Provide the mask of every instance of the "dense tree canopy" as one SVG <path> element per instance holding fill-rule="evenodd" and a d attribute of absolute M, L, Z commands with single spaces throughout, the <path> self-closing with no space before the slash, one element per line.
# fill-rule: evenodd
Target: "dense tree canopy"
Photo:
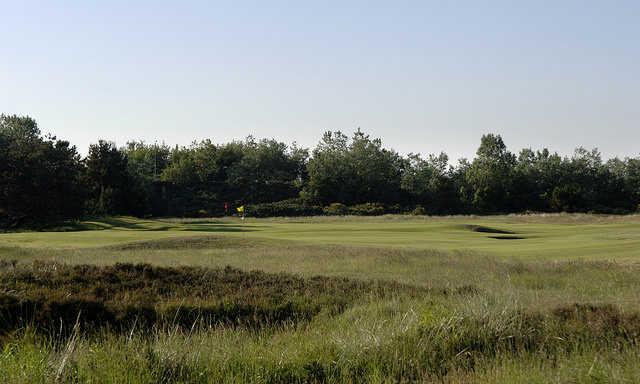
<path fill-rule="evenodd" d="M 166 216 L 223 215 L 238 205 L 261 206 L 263 214 L 318 214 L 318 207 L 336 205 L 325 212 L 361 212 L 371 214 L 388 211 L 436 214 L 474 213 L 501 213 L 530 211 L 609 212 L 620 213 L 636 211 L 640 202 L 640 158 L 610 159 L 604 162 L 599 151 L 579 148 L 570 156 L 564 157 L 546 150 L 522 149 L 517 155 L 509 151 L 500 134 L 483 135 L 474 160 L 460 159 L 454 167 L 446 154 L 430 155 L 411 154 L 404 156 L 384 147 L 380 139 L 370 137 L 359 129 L 350 138 L 341 132 L 326 132 L 312 151 L 270 139 L 249 138 L 220 145 L 208 140 L 183 147 L 132 141 L 119 149 L 115 143 L 99 140 L 90 146 L 86 158 L 82 159 L 75 147 L 52 136 L 43 137 L 35 121 L 28 117 L 0 115 L 0 226 L 7 228 L 79 218 L 83 216 L 120 214 Z M 351 211 L 344 211 L 337 203 L 358 207 Z"/>
<path fill-rule="evenodd" d="M 400 187 L 405 161 L 394 151 L 383 148 L 381 139 L 371 139 L 359 129 L 354 134 L 350 142 L 344 134 L 339 131 L 325 133 L 318 147 L 313 151 L 313 155 L 308 165 L 309 180 L 308 187 L 309 196 L 323 203 L 339 202 L 350 204 L 369 202 L 378 202 L 392 204 L 398 203 L 400 196 Z"/>
<path fill-rule="evenodd" d="M 477 152 L 477 156 L 466 173 L 467 181 L 470 187 L 469 195 L 465 197 L 470 199 L 472 205 L 477 208 L 480 212 L 487 213 L 503 210 L 511 210 L 513 203 L 513 190 L 516 160 L 514 155 L 508 151 L 501 137 L 491 134 L 482 136 L 480 146 Z"/>
<path fill-rule="evenodd" d="M 34 225 L 44 222 L 82 217 L 85 199 L 84 169 L 75 147 L 70 146 L 69 142 L 58 140 L 54 137 L 42 137 L 35 121 L 28 117 L 8 116 L 0 115 L 0 227 L 7 228 Z"/>
<path fill-rule="evenodd" d="M 91 212 L 97 214 L 123 214 L 127 212 L 127 206 L 126 202 L 128 198 L 127 192 L 129 192 L 129 182 L 127 166 L 127 157 L 125 153 L 119 150 L 114 143 L 101 140 L 96 144 L 89 145 L 89 153 L 86 160 L 86 171 L 90 196 L 92 203 Z"/>

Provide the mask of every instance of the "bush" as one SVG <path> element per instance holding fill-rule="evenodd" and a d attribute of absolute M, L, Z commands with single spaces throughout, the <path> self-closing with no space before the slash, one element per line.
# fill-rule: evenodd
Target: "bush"
<path fill-rule="evenodd" d="M 389 205 L 385 206 L 385 213 L 390 214 L 404 214 L 410 211 L 410 208 L 405 207 L 399 204 L 392 204 L 394 205 Z"/>
<path fill-rule="evenodd" d="M 322 207 L 308 204 L 298 199 L 292 199 L 283 201 L 270 203 L 255 204 L 247 205 L 245 208 L 247 216 L 256 217 L 267 217 L 290 216 L 309 216 L 322 215 L 323 211 Z"/>
<path fill-rule="evenodd" d="M 413 215 L 425 215 L 426 213 L 426 211 L 422 205 L 417 205 L 413 211 L 412 212 Z"/>
<path fill-rule="evenodd" d="M 378 203 L 364 203 L 366 204 L 361 204 L 348 207 L 348 213 L 352 215 L 363 216 L 371 216 L 382 215 L 386 212 L 384 206 Z"/>
<path fill-rule="evenodd" d="M 382 215 L 386 213 L 394 212 L 402 212 L 400 206 L 394 206 L 386 207 L 379 203 L 367 203 L 351 206 L 347 206 L 341 203 L 333 203 L 328 206 L 322 207 L 318 205 L 314 205 L 301 199 L 291 199 L 278 202 L 246 205 L 245 209 L 247 216 L 256 217 L 280 217 L 287 216 L 291 217 L 300 216 L 306 216 L 329 215 L 336 216 L 345 215 L 368 216 Z"/>
<path fill-rule="evenodd" d="M 349 208 L 346 206 L 340 203 L 331 203 L 330 205 L 323 208 L 323 212 L 327 215 L 345 215 L 349 213 Z"/>

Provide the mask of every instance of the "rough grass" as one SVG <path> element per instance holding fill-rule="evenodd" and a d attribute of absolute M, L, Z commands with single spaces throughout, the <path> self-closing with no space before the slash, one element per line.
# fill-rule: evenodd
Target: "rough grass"
<path fill-rule="evenodd" d="M 425 256 L 432 260 L 421 278 L 430 278 L 417 286 L 349 278 L 310 277 L 280 273 L 248 272 L 230 268 L 219 269 L 121 264 L 108 266 L 66 265 L 47 263 L 4 263 L 1 281 L 6 293 L 21 301 L 41 299 L 47 306 L 46 316 L 19 318 L 4 336 L 0 379 L 6 382 L 73 382 L 383 382 L 440 381 L 469 382 L 558 381 L 595 382 L 633 379 L 640 359 L 636 352 L 640 333 L 637 297 L 640 281 L 638 267 L 607 262 L 508 262 L 470 254 L 447 255 L 434 253 Z M 411 265 L 412 252 L 399 250 L 378 251 L 379 261 L 393 259 Z M 88 317 L 82 314 L 86 299 L 114 312 L 112 316 Z M 335 258 L 358 258 L 376 250 L 331 248 Z M 252 253 L 255 248 L 236 250 Z M 531 381 L 525 372 L 532 371 Z"/>
<path fill-rule="evenodd" d="M 85 329 L 95 330 L 106 327 L 113 331 L 124 331 L 135 325 L 143 329 L 158 325 L 179 325 L 184 327 L 220 325 L 256 327 L 308 320 L 322 311 L 338 314 L 355 301 L 377 299 L 393 294 L 405 294 L 423 292 L 427 290 L 390 282 L 374 282 L 325 277 L 302 278 L 284 274 L 267 274 L 259 271 L 245 272 L 229 267 L 222 269 L 206 269 L 190 267 L 169 268 L 140 264 L 117 264 L 113 266 L 67 265 L 36 262 L 28 265 L 4 264 L 0 277 L 0 329 L 6 333 L 28 325 L 39 331 L 51 332 L 63 327 L 66 332 L 79 321 Z"/>
<path fill-rule="evenodd" d="M 531 382 L 567 381 L 592 382 L 633 380 L 638 362 L 637 344 L 640 339 L 640 317 L 637 312 L 627 312 L 614 305 L 571 304 L 541 311 L 515 305 L 499 293 L 466 288 L 451 292 L 406 292 L 399 286 L 393 290 L 395 294 L 352 303 L 339 312 L 323 312 L 304 322 L 288 322 L 278 325 L 219 324 L 215 326 L 191 328 L 178 324 L 151 328 L 150 333 L 140 326 L 127 332 L 104 331 L 88 333 L 81 325 L 74 326 L 64 337 L 43 335 L 32 326 L 16 331 L 5 338 L 1 355 L 0 378 L 5 382 L 160 382 L 300 382 L 411 382 L 434 381 L 468 382 L 521 381 L 526 378 Z"/>
<path fill-rule="evenodd" d="M 552 307 L 568 302 L 612 303 L 618 305 L 640 307 L 637 296 L 640 285 L 640 264 L 628 261 L 620 262 L 614 259 L 597 261 L 585 260 L 549 261 L 545 258 L 514 261 L 470 251 L 450 252 L 379 248 L 326 246 L 256 245 L 251 247 L 163 249 L 135 249 L 129 250 L 99 249 L 61 249 L 13 248 L 1 250 L 0 260 L 15 261 L 18 265 L 40 260 L 60 264 L 79 264 L 112 265 L 119 263 L 139 263 L 170 267 L 189 266 L 220 269 L 230 266 L 246 272 L 257 270 L 275 274 L 286 273 L 307 278 L 319 275 L 342 278 L 391 281 L 435 290 L 454 289 L 468 284 L 486 291 L 506 291 L 525 306 Z"/>

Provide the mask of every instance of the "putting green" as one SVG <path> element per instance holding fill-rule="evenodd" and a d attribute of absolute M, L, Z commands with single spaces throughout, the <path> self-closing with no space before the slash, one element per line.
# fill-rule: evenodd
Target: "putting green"
<path fill-rule="evenodd" d="M 291 219 L 273 220 L 223 220 L 219 221 L 184 223 L 176 221 L 144 220 L 122 217 L 82 223 L 83 230 L 60 232 L 32 232 L 0 234 L 0 247 L 75 248 L 104 246 L 132 242 L 185 236 L 208 235 L 269 239 L 275 242 L 292 242 L 306 244 L 324 244 L 442 250 L 447 251 L 468 250 L 500 256 L 519 257 L 538 257 L 558 259 L 573 258 L 615 259 L 632 259 L 640 256 L 640 217 L 622 217 L 601 222 L 587 220 L 568 223 L 561 222 L 552 216 L 548 219 L 532 220 L 526 216 L 462 217 L 442 218 L 413 218 L 409 217 L 332 219 L 326 218 L 295 220 Z"/>

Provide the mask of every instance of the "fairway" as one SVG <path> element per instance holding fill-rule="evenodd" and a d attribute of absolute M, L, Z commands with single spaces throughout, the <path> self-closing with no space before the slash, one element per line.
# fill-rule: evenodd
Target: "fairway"
<path fill-rule="evenodd" d="M 33 232 L 0 234 L 0 247 L 55 248 L 95 248 L 127 243 L 162 239 L 212 235 L 244 239 L 248 241 L 267 240 L 277 244 L 335 245 L 446 251 L 471 251 L 489 255 L 518 259 L 527 258 L 632 260 L 640 256 L 640 216 L 627 216 L 547 215 L 549 216 L 439 217 L 416 218 L 409 216 L 389 216 L 374 218 L 326 218 L 247 220 L 232 219 L 168 220 L 149 220 L 121 217 L 81 223 L 78 230 L 62 232 Z"/>

